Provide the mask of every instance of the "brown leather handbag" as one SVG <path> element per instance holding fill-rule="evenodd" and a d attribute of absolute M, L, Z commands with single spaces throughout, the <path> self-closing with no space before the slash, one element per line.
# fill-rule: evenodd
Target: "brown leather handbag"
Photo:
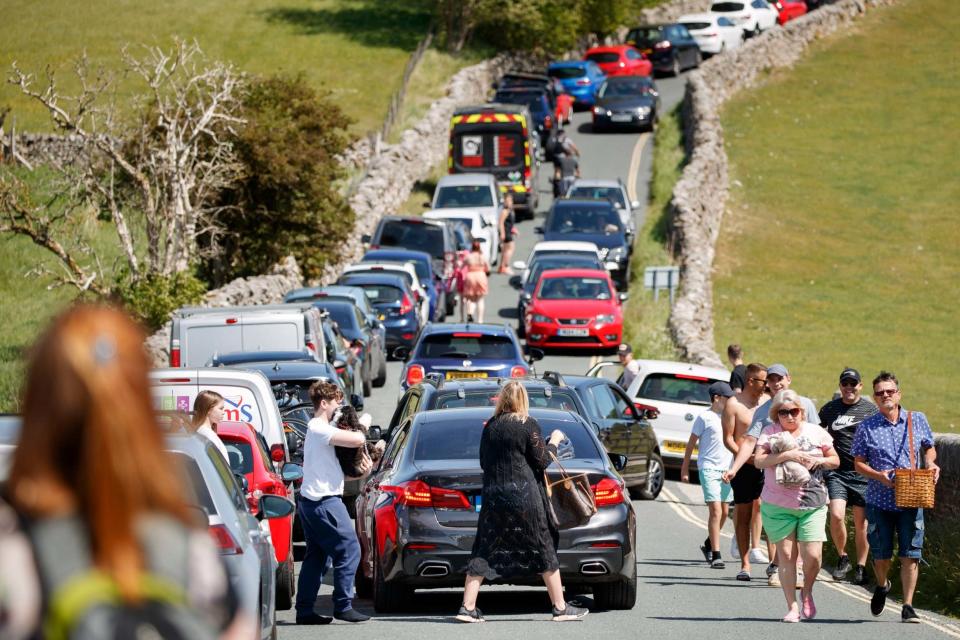
<path fill-rule="evenodd" d="M 929 509 L 934 507 L 935 501 L 935 471 L 931 469 L 919 468 L 916 463 L 912 423 L 912 412 L 908 412 L 907 423 L 909 445 L 910 468 L 895 470 L 894 485 L 896 506 L 900 508 L 920 508 Z"/>
<path fill-rule="evenodd" d="M 544 479 L 547 498 L 548 514 L 556 527 L 561 530 L 572 528 L 586 524 L 597 511 L 593 492 L 586 473 L 577 474 L 572 476 L 567 473 L 556 456 L 551 453 L 551 457 L 556 464 L 560 471 L 560 479 L 552 481 L 544 471 Z"/>

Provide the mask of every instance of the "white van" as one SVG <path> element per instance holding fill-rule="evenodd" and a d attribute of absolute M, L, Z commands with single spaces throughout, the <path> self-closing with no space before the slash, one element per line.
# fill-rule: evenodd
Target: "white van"
<path fill-rule="evenodd" d="M 299 351 L 306 348 L 316 355 L 319 362 L 326 362 L 320 312 L 310 302 L 282 304 L 215 308 L 186 307 L 178 310 L 173 314 L 170 347 L 170 367 L 208 367 L 214 357 L 230 353 L 264 351 Z"/>
<path fill-rule="evenodd" d="M 224 421 L 249 422 L 266 440 L 271 458 L 278 470 L 285 461 L 290 461 L 288 445 L 276 400 L 268 379 L 258 371 L 218 367 L 214 368 L 169 368 L 152 370 L 149 374 L 151 393 L 155 409 L 162 411 L 177 411 L 187 413 L 192 411 L 194 401 L 201 390 L 215 391 L 223 396 L 225 401 Z"/>

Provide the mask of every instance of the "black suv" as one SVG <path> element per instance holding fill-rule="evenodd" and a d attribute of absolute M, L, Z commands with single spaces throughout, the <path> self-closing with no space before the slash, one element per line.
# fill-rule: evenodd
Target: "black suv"
<path fill-rule="evenodd" d="M 671 23 L 669 24 L 640 26 L 630 30 L 626 38 L 626 43 L 634 46 L 647 56 L 652 63 L 655 72 L 666 73 L 676 76 L 683 70 L 698 67 L 702 59 L 699 46 L 683 24 Z"/>

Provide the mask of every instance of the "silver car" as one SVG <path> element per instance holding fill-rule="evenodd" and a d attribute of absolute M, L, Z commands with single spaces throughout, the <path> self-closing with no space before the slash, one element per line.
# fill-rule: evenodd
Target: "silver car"
<path fill-rule="evenodd" d="M 206 511 L 211 535 L 219 549 L 242 609 L 258 619 L 261 639 L 275 637 L 275 574 L 278 567 L 268 525 L 251 515 L 244 490 L 226 462 L 213 444 L 201 435 L 167 435 L 166 446 L 177 459 L 193 493 L 193 503 Z M 279 496 L 265 495 L 260 498 L 259 513 L 264 518 L 283 517 L 292 513 L 294 506 L 290 501 Z"/>
<path fill-rule="evenodd" d="M 622 180 L 618 179 L 577 179 L 570 188 L 567 194 L 567 198 L 606 199 L 612 202 L 620 215 L 622 223 L 626 230 L 631 242 L 636 232 L 636 216 L 641 212 L 641 202 L 629 199 L 628 191 Z"/>

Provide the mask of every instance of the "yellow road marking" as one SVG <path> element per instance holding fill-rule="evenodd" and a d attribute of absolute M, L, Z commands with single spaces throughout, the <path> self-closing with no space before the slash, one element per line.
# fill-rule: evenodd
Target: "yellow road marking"
<path fill-rule="evenodd" d="M 633 151 L 629 168 L 628 181 L 627 187 L 629 198 L 633 201 L 638 199 L 636 188 L 641 159 L 644 150 L 651 137 L 651 133 L 644 133 L 640 135 Z"/>

